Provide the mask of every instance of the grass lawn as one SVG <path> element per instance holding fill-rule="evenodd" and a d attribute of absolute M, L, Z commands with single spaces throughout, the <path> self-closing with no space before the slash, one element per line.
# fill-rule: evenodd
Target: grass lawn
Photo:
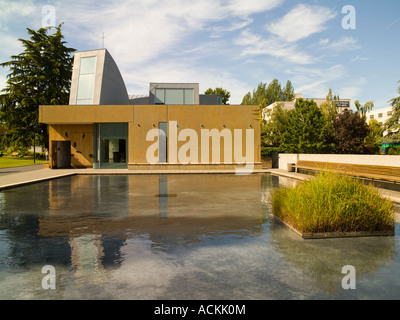
<path fill-rule="evenodd" d="M 19 166 L 24 166 L 28 165 L 41 164 L 45 163 L 45 160 L 40 159 L 36 159 L 34 164 L 33 158 L 18 158 L 6 157 L 2 156 L 4 157 L 0 157 L 0 168 L 14 167 Z"/>

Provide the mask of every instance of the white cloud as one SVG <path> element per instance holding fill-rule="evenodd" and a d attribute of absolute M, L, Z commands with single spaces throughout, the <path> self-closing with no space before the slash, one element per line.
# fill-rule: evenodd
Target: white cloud
<path fill-rule="evenodd" d="M 249 18 L 245 19 L 247 20 L 237 22 L 235 21 L 230 24 L 231 25 L 224 26 L 226 25 L 220 26 L 214 26 L 210 28 L 212 32 L 210 36 L 212 38 L 218 38 L 222 36 L 224 34 L 228 32 L 231 32 L 242 29 L 247 26 L 253 22 L 253 19 Z"/>
<path fill-rule="evenodd" d="M 331 9 L 327 7 L 306 5 L 307 4 L 299 4 L 281 18 L 266 25 L 264 29 L 270 33 L 266 35 L 255 34 L 249 29 L 242 31 L 240 35 L 234 40 L 234 44 L 243 46 L 242 55 L 268 55 L 282 61 L 293 64 L 299 64 L 303 65 L 317 62 L 320 59 L 313 56 L 300 47 L 298 41 L 326 29 L 326 23 L 335 17 L 336 13 Z M 348 39 L 341 39 L 341 42 L 332 44 L 332 50 L 339 50 L 341 45 L 347 48 L 354 47 L 354 41 L 352 42 Z M 330 40 L 327 38 L 320 40 L 319 44 L 325 46 L 329 45 Z"/>
<path fill-rule="evenodd" d="M 247 1 L 239 0 L 229 0 L 227 6 L 228 11 L 232 13 L 229 15 L 238 16 L 247 16 L 256 13 L 264 12 L 265 11 L 270 10 L 282 4 L 285 0 L 262 0 L 264 1 L 256 0 L 245 0 Z"/>
<path fill-rule="evenodd" d="M 230 35 L 247 26 L 253 22 L 252 14 L 269 10 L 281 4 L 284 0 L 252 0 L 248 2 L 236 0 L 206 0 L 202 1 L 174 0 L 167 1 L 153 0 L 125 0 L 115 4 L 110 0 L 96 4 L 96 10 L 93 10 L 93 4 L 76 0 L 65 2 L 59 1 L 55 4 L 58 21 L 65 21 L 64 28 L 66 38 L 73 37 L 75 41 L 86 46 L 83 50 L 99 48 L 101 44 L 101 33 L 105 32 L 105 46 L 111 53 L 119 67 L 131 94 L 145 94 L 148 90 L 148 82 L 153 81 L 183 82 L 188 81 L 211 87 L 214 83 L 240 95 L 245 85 L 239 80 L 235 80 L 236 75 L 228 72 L 217 61 L 238 58 L 231 54 Z M 241 98 L 232 96 L 232 100 L 241 102 Z M 207 64 L 200 66 L 200 61 Z M 214 38 L 210 43 L 210 36 Z"/>
<path fill-rule="evenodd" d="M 5 60 L 9 61 L 11 55 L 17 54 L 21 51 L 22 47 L 21 42 L 19 42 L 17 38 L 14 36 L 2 31 L 0 31 L 1 46 L 0 47 L 0 57 Z"/>
<path fill-rule="evenodd" d="M 0 39 L 1 43 L 0 48 L 0 60 L 4 61 L 8 61 L 11 55 L 18 54 L 22 48 L 21 44 L 18 40 L 19 37 L 27 38 L 26 33 L 23 37 L 12 29 L 21 21 L 25 21 L 27 19 L 36 21 L 35 27 L 40 27 L 41 19 L 41 7 L 34 4 L 32 0 L 24 1 L 12 1 L 0 0 Z M 24 32 L 26 31 L 25 27 L 18 29 L 18 32 Z"/>
<path fill-rule="evenodd" d="M 361 94 L 363 89 L 359 87 L 355 86 L 344 86 L 346 87 L 340 88 L 340 97 L 342 98 L 351 99 L 354 104 L 354 101 L 358 99 L 359 95 Z"/>
<path fill-rule="evenodd" d="M 86 4 L 81 1 L 69 1 L 65 3 L 60 1 L 56 4 L 58 17 L 66 22 L 65 28 L 68 28 L 69 32 L 94 47 L 99 47 L 101 42 L 100 37 L 103 31 L 106 37 L 105 41 L 106 47 L 114 52 L 118 60 L 124 63 L 142 63 L 174 51 L 178 45 L 195 43 L 191 36 L 197 32 L 208 31 L 214 36 L 218 36 L 218 32 L 224 31 L 233 31 L 244 27 L 253 21 L 248 15 L 271 9 L 280 4 L 282 0 L 252 1 L 251 5 L 237 0 L 205 0 L 201 1 L 173 0 L 168 1 L 142 0 L 134 1 L 126 0 L 115 4 L 110 1 L 100 3 L 94 11 L 92 3 Z"/>
<path fill-rule="evenodd" d="M 242 51 L 242 56 L 255 55 L 260 55 L 264 54 L 269 55 L 276 58 L 284 60 L 291 63 L 300 64 L 308 64 L 312 62 L 313 58 L 308 54 L 299 50 L 296 45 L 280 41 L 279 39 L 275 37 L 263 38 L 261 35 L 253 33 L 250 29 L 246 29 L 234 40 L 234 44 L 239 45 L 244 47 Z"/>
<path fill-rule="evenodd" d="M 323 46 L 327 45 L 330 41 L 330 39 L 328 38 L 323 38 L 325 39 L 319 39 L 321 40 L 317 43 L 322 46 Z"/>
<path fill-rule="evenodd" d="M 360 47 L 356 38 L 344 36 L 334 41 L 320 41 L 319 44 L 320 44 L 322 49 L 335 52 L 348 51 L 356 50 L 360 48 Z"/>
<path fill-rule="evenodd" d="M 34 16 L 34 14 L 38 12 L 37 5 L 34 5 L 32 0 L 24 1 L 14 1 L 0 0 L 0 20 L 3 24 L 11 20 L 15 20 L 21 17 Z"/>
<path fill-rule="evenodd" d="M 286 73 L 291 75 L 292 82 L 295 84 L 301 84 L 301 87 L 296 87 L 296 92 L 301 93 L 306 97 L 313 98 L 324 98 L 327 94 L 330 87 L 334 90 L 334 94 L 338 93 L 340 97 L 344 97 L 340 92 L 336 92 L 337 88 L 333 87 L 334 82 L 339 79 L 343 78 L 346 74 L 346 68 L 342 64 L 338 64 L 328 68 L 307 68 L 300 66 L 286 71 Z"/>
<path fill-rule="evenodd" d="M 326 29 L 326 22 L 334 18 L 337 14 L 331 9 L 326 7 L 314 6 L 303 4 L 299 4 L 282 18 L 280 20 L 271 23 L 266 26 L 266 29 L 273 34 L 278 36 L 286 41 L 291 42 L 297 41 L 308 37 L 313 34 L 320 32 Z"/>

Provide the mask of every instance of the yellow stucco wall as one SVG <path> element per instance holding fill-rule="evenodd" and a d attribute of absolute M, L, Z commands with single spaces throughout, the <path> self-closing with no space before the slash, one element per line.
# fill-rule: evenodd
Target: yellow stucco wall
<path fill-rule="evenodd" d="M 183 141 L 177 141 L 180 133 L 185 129 L 191 129 L 191 133 L 197 137 L 197 161 L 191 162 L 190 169 L 205 169 L 211 167 L 231 169 L 237 164 L 233 146 L 235 139 L 234 129 L 242 132 L 242 142 L 234 145 L 241 147 L 242 154 L 246 156 L 246 130 L 250 130 L 254 135 L 254 147 L 253 154 L 249 157 L 257 166 L 261 166 L 260 143 L 260 126 L 258 120 L 258 106 L 226 105 L 141 105 L 99 106 L 95 105 L 85 106 L 79 105 L 75 106 L 39 106 L 39 122 L 50 124 L 50 146 L 52 141 L 71 141 L 71 163 L 75 166 L 92 167 L 93 161 L 90 156 L 93 152 L 93 123 L 128 123 L 129 130 L 128 169 L 149 169 L 156 168 L 175 169 L 181 166 L 178 153 L 189 145 L 189 138 Z M 146 137 L 149 131 L 158 128 L 160 122 L 169 122 L 168 143 L 169 151 L 167 164 L 149 164 L 146 152 L 157 140 L 146 142 Z M 208 156 L 202 148 L 202 134 L 213 129 L 217 135 L 223 132 L 232 138 L 232 146 L 227 148 L 230 162 L 225 160 L 224 138 L 219 139 L 220 145 L 218 151 L 214 140 L 209 139 L 209 145 Z M 212 158 L 213 147 L 220 158 L 216 160 Z M 170 150 L 175 150 L 175 156 L 171 154 Z M 170 146 L 176 142 L 176 149 Z M 69 137 L 64 136 L 66 131 Z M 189 150 L 185 155 L 190 155 Z"/>
<path fill-rule="evenodd" d="M 65 125 L 50 125 L 49 128 L 49 167 L 52 168 L 56 167 L 57 154 L 57 148 L 54 142 L 61 141 L 71 141 L 71 166 L 75 168 L 92 167 L 93 165 L 93 158 L 89 156 L 93 153 L 93 124 L 88 124 L 84 125 L 80 124 L 76 125 L 67 124 Z"/>
<path fill-rule="evenodd" d="M 129 105 L 47 105 L 39 107 L 39 122 L 50 124 L 79 124 L 108 123 L 129 122 L 133 121 L 133 106 Z"/>

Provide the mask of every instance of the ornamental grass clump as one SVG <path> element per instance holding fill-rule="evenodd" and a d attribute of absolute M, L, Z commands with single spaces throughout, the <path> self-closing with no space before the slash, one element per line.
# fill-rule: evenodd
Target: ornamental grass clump
<path fill-rule="evenodd" d="M 272 191 L 271 202 L 273 213 L 280 219 L 301 233 L 315 233 L 362 232 L 385 232 L 394 230 L 394 207 L 391 201 L 382 197 L 376 188 L 370 185 L 366 185 L 358 179 L 351 177 L 330 172 L 325 172 L 318 175 L 314 178 L 307 180 L 293 188 L 282 188 Z"/>

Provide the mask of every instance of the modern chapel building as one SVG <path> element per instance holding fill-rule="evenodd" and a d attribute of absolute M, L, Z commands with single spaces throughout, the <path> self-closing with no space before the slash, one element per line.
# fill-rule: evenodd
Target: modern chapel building
<path fill-rule="evenodd" d="M 199 85 L 195 83 L 150 83 L 149 96 L 133 97 L 128 95 L 126 87 L 118 67 L 106 49 L 77 52 L 74 58 L 69 105 L 44 105 L 39 107 L 39 122 L 49 124 L 49 168 L 125 168 L 135 170 L 163 170 L 198 169 L 202 170 L 225 169 L 231 170 L 247 166 L 257 169 L 261 167 L 260 144 L 260 126 L 257 106 L 231 105 L 222 105 L 220 95 L 199 95 Z"/>

